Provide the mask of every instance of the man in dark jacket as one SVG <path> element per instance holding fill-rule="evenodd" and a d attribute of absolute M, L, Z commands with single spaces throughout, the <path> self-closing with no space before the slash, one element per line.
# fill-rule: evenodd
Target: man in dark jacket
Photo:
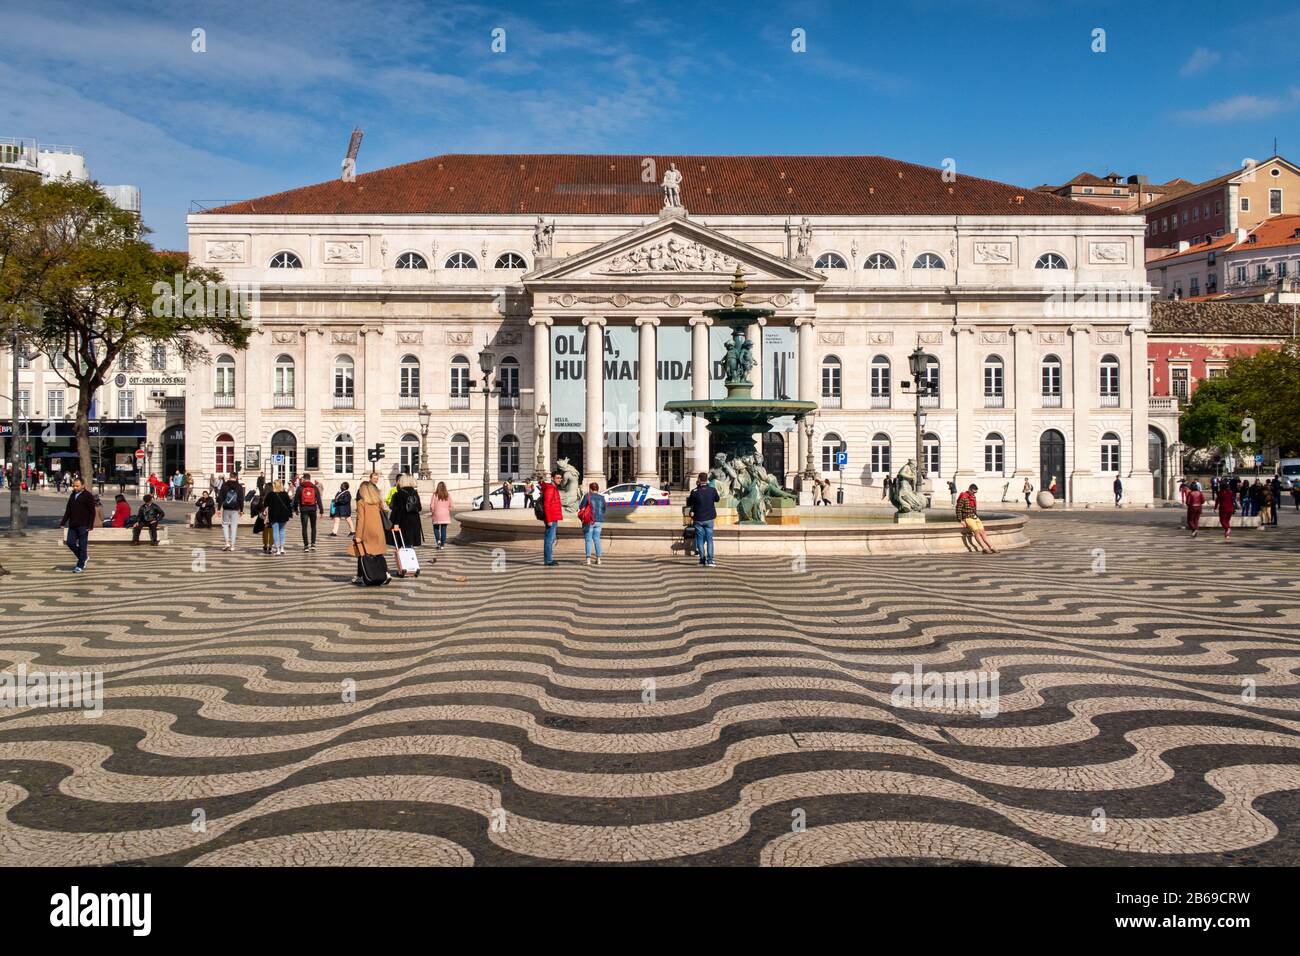
<path fill-rule="evenodd" d="M 716 517 L 716 507 L 720 499 L 717 490 L 709 484 L 707 473 L 702 472 L 698 475 L 696 488 L 688 496 L 686 507 L 691 513 L 694 522 L 696 534 L 696 549 L 701 566 L 714 567 L 714 545 L 713 530 Z"/>
<path fill-rule="evenodd" d="M 165 516 L 164 510 L 154 502 L 153 496 L 145 495 L 137 515 L 137 519 L 133 527 L 132 538 L 132 545 L 139 545 L 141 532 L 144 528 L 148 529 L 152 545 L 157 546 L 158 542 L 158 525 Z"/>
<path fill-rule="evenodd" d="M 553 551 L 558 532 L 558 524 L 563 518 L 563 509 L 558 487 L 559 482 L 563 479 L 563 472 L 556 470 L 549 481 L 543 481 L 540 485 L 545 526 L 544 545 L 544 566 L 553 566 L 559 563 L 553 559 Z"/>
<path fill-rule="evenodd" d="M 225 551 L 233 551 L 236 539 L 238 524 L 244 505 L 245 489 L 239 482 L 236 474 L 232 472 L 227 477 L 226 481 L 222 483 L 217 492 L 217 502 L 220 509 Z"/>
<path fill-rule="evenodd" d="M 59 528 L 67 528 L 66 545 L 77 556 L 77 564 L 70 572 L 79 573 L 83 571 L 88 559 L 88 538 L 89 532 L 96 522 L 96 513 L 94 497 L 83 486 L 80 478 L 74 478 L 72 484 L 72 489 Z"/>

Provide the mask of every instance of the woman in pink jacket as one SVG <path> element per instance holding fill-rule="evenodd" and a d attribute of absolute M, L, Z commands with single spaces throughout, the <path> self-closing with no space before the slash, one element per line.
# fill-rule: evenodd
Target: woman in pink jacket
<path fill-rule="evenodd" d="M 449 493 L 444 482 L 439 482 L 431 501 L 431 521 L 433 526 L 436 549 L 441 550 L 446 545 L 447 527 L 450 520 L 452 503 Z"/>

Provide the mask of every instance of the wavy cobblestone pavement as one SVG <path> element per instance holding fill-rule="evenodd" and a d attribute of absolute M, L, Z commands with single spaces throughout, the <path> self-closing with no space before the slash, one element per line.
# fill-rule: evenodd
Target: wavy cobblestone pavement
<path fill-rule="evenodd" d="M 1180 535 L 1176 511 L 1035 515 L 1028 549 L 996 556 L 758 558 L 704 573 L 687 557 L 611 557 L 598 569 L 571 558 L 546 570 L 537 551 L 450 547 L 420 576 L 377 589 L 355 589 L 341 539 L 324 538 L 320 552 L 266 558 L 246 535 L 237 554 L 221 552 L 219 533 L 172 529 L 171 547 L 97 546 L 85 575 L 54 574 L 69 556 L 49 530 L 2 549 L 0 670 L 103 672 L 104 715 L 48 708 L 0 708 L 0 864 L 429 865 L 608 863 L 791 865 L 863 864 L 1120 865 L 1296 864 L 1300 837 L 1300 526 L 1289 513 L 1281 531 L 1240 531 L 1232 542 Z M 892 699 L 896 672 L 998 672 L 1000 697 L 991 717 L 962 706 L 918 707 Z"/>

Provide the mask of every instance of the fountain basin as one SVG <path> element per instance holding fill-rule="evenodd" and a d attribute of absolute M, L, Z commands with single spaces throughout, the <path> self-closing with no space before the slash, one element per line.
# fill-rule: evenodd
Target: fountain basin
<path fill-rule="evenodd" d="M 961 553 L 977 550 L 952 514 L 929 511 L 924 524 L 894 524 L 892 508 L 836 507 L 798 507 L 799 524 L 715 525 L 714 536 L 716 555 L 884 555 Z M 684 555 L 682 516 L 677 508 L 642 508 L 607 518 L 602 527 L 602 548 L 608 554 Z M 455 542 L 541 547 L 544 527 L 529 510 L 512 509 L 495 511 L 467 511 L 456 514 L 460 530 Z M 1016 514 L 993 512 L 980 516 L 994 548 L 1011 551 L 1029 545 L 1025 516 Z M 567 516 L 559 525 L 556 546 L 557 554 L 581 554 L 584 548 L 581 525 L 575 516 Z"/>

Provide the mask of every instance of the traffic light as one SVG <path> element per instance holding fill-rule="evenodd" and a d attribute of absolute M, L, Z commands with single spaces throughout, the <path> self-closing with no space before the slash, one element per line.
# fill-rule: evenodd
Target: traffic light
<path fill-rule="evenodd" d="M 385 443 L 378 443 L 368 450 L 368 458 L 372 463 L 380 461 L 385 457 Z"/>

